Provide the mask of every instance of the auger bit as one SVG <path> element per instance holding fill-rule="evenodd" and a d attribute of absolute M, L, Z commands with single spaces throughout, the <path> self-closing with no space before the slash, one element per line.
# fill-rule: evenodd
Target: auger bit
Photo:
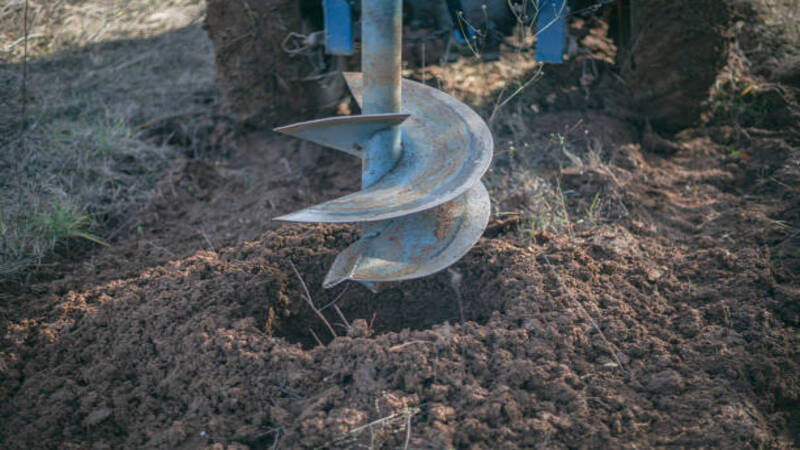
<path fill-rule="evenodd" d="M 493 142 L 490 130 L 480 116 L 467 106 L 447 94 L 428 86 L 401 78 L 402 26 L 402 0 L 362 0 L 362 73 L 344 73 L 347 84 L 363 113 L 359 115 L 333 117 L 288 125 L 275 130 L 362 158 L 362 190 L 275 219 L 295 222 L 362 223 L 362 237 L 338 256 L 322 284 L 328 288 L 347 280 L 356 280 L 376 292 L 377 283 L 420 278 L 443 270 L 465 255 L 481 236 L 488 222 L 491 207 L 488 194 L 480 179 L 489 166 L 492 156 Z"/>

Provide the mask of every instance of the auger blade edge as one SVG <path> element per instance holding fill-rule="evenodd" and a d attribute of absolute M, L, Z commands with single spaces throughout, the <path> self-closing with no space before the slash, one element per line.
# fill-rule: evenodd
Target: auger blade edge
<path fill-rule="evenodd" d="M 366 146 L 368 141 L 378 132 L 399 125 L 408 118 L 410 114 L 398 113 L 390 113 L 386 114 L 358 115 L 333 117 L 296 123 L 291 125 L 275 128 L 274 131 L 306 140 L 362 158 L 362 151 Z"/>
<path fill-rule="evenodd" d="M 485 187 L 480 182 L 457 198 L 432 209 L 373 225 L 373 229 L 338 256 L 323 282 L 324 287 L 329 288 L 349 279 L 361 282 L 374 291 L 374 283 L 418 278 L 433 274 L 446 268 L 459 259 L 477 242 L 486 226 L 490 215 L 490 199 Z"/>
<path fill-rule="evenodd" d="M 377 182 L 366 189 L 274 219 L 296 222 L 321 222 L 336 223 L 381 221 L 422 211 L 456 198 L 474 185 L 487 170 L 492 158 L 493 140 L 490 130 L 481 117 L 466 105 L 437 89 L 409 80 L 402 80 L 403 110 L 411 116 L 400 125 L 402 132 L 402 156 L 395 166 Z M 345 73 L 346 80 L 357 102 L 362 103 L 363 78 L 360 73 Z"/>

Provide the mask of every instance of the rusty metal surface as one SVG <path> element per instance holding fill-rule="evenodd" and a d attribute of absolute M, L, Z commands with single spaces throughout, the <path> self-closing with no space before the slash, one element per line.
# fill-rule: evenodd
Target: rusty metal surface
<path fill-rule="evenodd" d="M 402 54 L 402 1 L 396 0 L 368 0 L 362 2 L 361 20 L 362 30 L 362 71 L 365 75 L 364 80 L 365 101 L 362 107 L 362 113 L 367 114 L 401 112 L 402 104 L 401 90 Z"/>
<path fill-rule="evenodd" d="M 385 220 L 426 210 L 455 198 L 477 183 L 489 166 L 492 156 L 493 141 L 490 130 L 481 117 L 467 106 L 450 96 L 431 87 L 403 79 L 403 112 L 412 114 L 400 127 L 402 131 L 402 155 L 396 165 L 384 176 L 364 190 L 280 217 L 275 220 L 302 222 L 361 222 Z M 361 74 L 348 72 L 345 77 L 356 100 L 362 104 L 363 84 Z"/>
<path fill-rule="evenodd" d="M 490 203 L 488 193 L 482 183 L 479 183 L 457 198 L 427 211 L 380 223 L 380 227 L 375 232 L 368 234 L 339 254 L 322 284 L 326 289 L 346 280 L 365 281 L 370 283 L 413 279 L 430 275 L 446 268 L 466 254 L 483 233 L 490 215 Z"/>
<path fill-rule="evenodd" d="M 397 113 L 384 114 L 360 115 L 334 117 L 302 122 L 274 129 L 274 131 L 303 139 L 359 157 L 363 157 L 364 151 L 370 141 L 378 132 L 390 129 L 395 126 L 400 124 L 409 117 L 409 114 Z"/>
<path fill-rule="evenodd" d="M 350 89 L 362 108 L 363 115 L 322 119 L 292 125 L 275 130 L 362 157 L 362 191 L 275 219 L 302 222 L 362 222 L 362 237 L 338 256 L 323 283 L 324 287 L 331 287 L 346 280 L 356 280 L 375 291 L 376 283 L 422 277 L 444 269 L 462 257 L 480 237 L 488 222 L 491 208 L 488 193 L 479 180 L 490 164 L 493 143 L 490 131 L 484 121 L 466 105 L 433 88 L 401 78 L 402 20 L 402 0 L 363 0 L 362 5 L 362 64 L 364 75 L 353 73 L 345 74 Z"/>

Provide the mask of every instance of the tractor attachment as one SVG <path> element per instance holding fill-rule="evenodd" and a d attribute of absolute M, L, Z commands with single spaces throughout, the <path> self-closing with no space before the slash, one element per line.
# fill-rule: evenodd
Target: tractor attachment
<path fill-rule="evenodd" d="M 362 73 L 344 73 L 345 78 L 352 94 L 363 110 L 361 115 L 335 117 L 289 125 L 275 130 L 362 158 L 362 190 L 276 219 L 295 222 L 362 223 L 362 237 L 338 256 L 323 283 L 324 287 L 331 287 L 348 279 L 358 281 L 375 291 L 375 283 L 419 278 L 443 270 L 461 258 L 477 242 L 488 222 L 491 207 L 488 194 L 480 179 L 489 166 L 492 157 L 493 141 L 488 125 L 473 110 L 447 94 L 425 85 L 401 78 L 402 26 L 402 0 L 362 0 Z"/>

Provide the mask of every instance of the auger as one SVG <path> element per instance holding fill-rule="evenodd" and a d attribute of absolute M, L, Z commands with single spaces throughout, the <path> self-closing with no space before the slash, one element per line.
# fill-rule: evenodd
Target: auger
<path fill-rule="evenodd" d="M 362 32 L 362 73 L 344 73 L 351 93 L 361 108 L 362 114 L 327 118 L 293 124 L 275 130 L 362 158 L 362 190 L 275 219 L 284 221 L 299 222 L 362 223 L 362 237 L 337 256 L 322 285 L 328 288 L 347 280 L 358 281 L 374 291 L 377 283 L 423 277 L 445 269 L 466 254 L 482 235 L 490 216 L 490 202 L 488 194 L 480 179 L 489 166 L 492 156 L 493 142 L 490 130 L 480 116 L 463 103 L 434 88 L 401 78 L 402 50 L 402 0 L 362 0 L 361 18 Z"/>

